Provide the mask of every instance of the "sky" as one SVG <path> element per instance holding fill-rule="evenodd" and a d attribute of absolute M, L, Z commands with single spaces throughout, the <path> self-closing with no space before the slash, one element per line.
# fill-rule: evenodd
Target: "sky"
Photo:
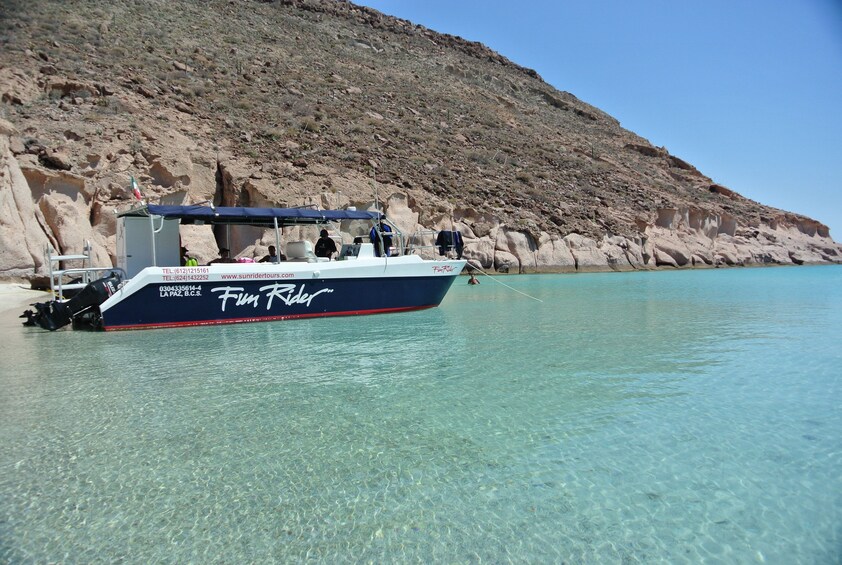
<path fill-rule="evenodd" d="M 521 0 L 353 0 L 357 3 L 438 31 L 481 42 L 517 64 L 537 71 L 546 82 L 618 118 L 622 126 L 697 167 L 714 181 L 760 203 L 809 216 L 829 226 L 835 240 L 842 243 L 842 0 Z"/>

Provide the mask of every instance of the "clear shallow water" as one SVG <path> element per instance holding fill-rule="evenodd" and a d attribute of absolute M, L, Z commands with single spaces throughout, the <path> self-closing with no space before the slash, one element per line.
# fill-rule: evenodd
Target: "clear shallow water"
<path fill-rule="evenodd" d="M 544 302 L 532 300 L 484 277 L 477 288 L 458 281 L 440 309 L 410 314 L 105 334 L 63 331 L 52 334 L 17 327 L 17 310 L 1 315 L 5 347 L 0 366 L 0 562 L 420 562 L 710 562 L 837 563 L 842 556 L 842 266 L 585 275 L 508 277 L 499 280 Z"/>

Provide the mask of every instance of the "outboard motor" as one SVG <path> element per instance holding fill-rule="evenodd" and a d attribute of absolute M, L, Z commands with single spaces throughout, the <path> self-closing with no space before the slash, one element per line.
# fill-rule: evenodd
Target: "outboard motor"
<path fill-rule="evenodd" d="M 107 276 L 90 283 L 72 298 L 64 302 L 54 300 L 50 302 L 32 304 L 36 311 L 28 310 L 19 317 L 27 319 L 22 325 L 29 326 L 37 326 L 50 331 L 54 331 L 69 324 L 77 316 L 92 308 L 100 305 L 118 290 L 123 279 L 119 272 L 112 272 Z"/>

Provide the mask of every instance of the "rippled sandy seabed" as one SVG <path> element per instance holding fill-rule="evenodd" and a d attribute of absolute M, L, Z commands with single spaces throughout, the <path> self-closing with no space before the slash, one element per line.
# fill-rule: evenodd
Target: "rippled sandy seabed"
<path fill-rule="evenodd" d="M 487 278 L 477 287 L 459 279 L 440 308 L 417 313 L 202 328 L 109 333 L 47 332 L 21 327 L 17 318 L 29 297 L 0 292 L 0 446 L 0 563 L 70 562 L 445 562 L 838 563 L 842 546 L 842 352 L 842 267 L 817 267 L 518 277 Z"/>

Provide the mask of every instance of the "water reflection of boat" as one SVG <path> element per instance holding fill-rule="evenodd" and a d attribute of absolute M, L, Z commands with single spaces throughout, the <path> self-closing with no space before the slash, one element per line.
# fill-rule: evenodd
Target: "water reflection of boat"
<path fill-rule="evenodd" d="M 90 284 L 69 300 L 58 299 L 34 305 L 35 309 L 25 312 L 26 324 L 54 330 L 71 323 L 74 328 L 118 330 L 235 323 L 315 317 L 370 314 L 417 310 L 438 306 L 465 264 L 463 259 L 426 259 L 404 245 L 402 234 L 395 228 L 387 234 L 391 240 L 391 256 L 376 256 L 374 244 L 360 241 L 341 245 L 336 261 L 314 256 L 310 241 L 293 241 L 286 244 L 287 260 L 270 263 L 215 263 L 199 266 L 181 266 L 179 225 L 197 225 L 272 228 L 280 250 L 282 227 L 322 225 L 342 221 L 343 232 L 365 234 L 383 218 L 379 212 L 351 210 L 319 210 L 303 208 L 254 208 L 144 205 L 118 214 L 117 237 L 117 268 Z M 385 236 L 378 243 L 380 247 L 390 248 Z"/>

